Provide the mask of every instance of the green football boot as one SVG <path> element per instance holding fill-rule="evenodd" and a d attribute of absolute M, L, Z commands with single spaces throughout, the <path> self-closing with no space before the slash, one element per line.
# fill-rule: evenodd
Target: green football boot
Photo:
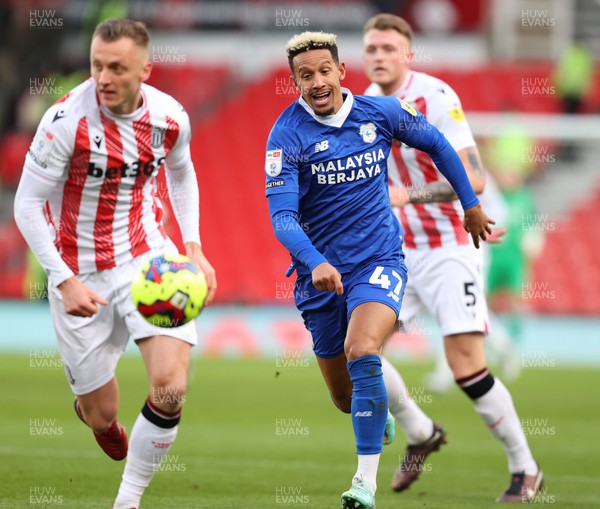
<path fill-rule="evenodd" d="M 392 443 L 395 437 L 395 432 L 396 424 L 395 419 L 388 409 L 388 413 L 385 426 L 385 430 L 383 438 L 383 445 L 388 445 Z"/>
<path fill-rule="evenodd" d="M 375 501 L 375 497 L 368 483 L 360 479 L 353 479 L 352 487 L 341 495 L 341 505 L 342 509 L 376 509 Z"/>

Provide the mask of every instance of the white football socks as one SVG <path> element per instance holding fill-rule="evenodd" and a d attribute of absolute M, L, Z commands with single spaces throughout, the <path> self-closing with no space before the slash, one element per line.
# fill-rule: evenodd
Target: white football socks
<path fill-rule="evenodd" d="M 421 409 L 410 396 L 403 380 L 401 376 L 394 366 L 384 357 L 381 357 L 383 376 L 388 395 L 388 402 L 389 410 L 405 433 L 409 445 L 414 445 L 422 443 L 429 439 L 432 435 L 434 430 L 434 423 Z"/>
<path fill-rule="evenodd" d="M 361 479 L 368 483 L 374 494 L 377 489 L 377 484 L 376 480 L 380 454 L 376 454 L 364 455 L 358 454 L 358 467 L 353 479 Z"/>
<path fill-rule="evenodd" d="M 147 402 L 134 425 L 130 436 L 128 454 L 122 480 L 114 505 L 114 509 L 125 509 L 138 508 L 143 492 L 150 482 L 155 472 L 159 470 L 162 462 L 174 441 L 178 430 L 179 414 L 173 415 L 166 414 L 158 410 Z"/>
<path fill-rule="evenodd" d="M 509 472 L 514 473 L 524 471 L 526 475 L 535 475 L 539 470 L 530 450 L 510 394 L 506 387 L 498 378 L 494 378 L 494 384 L 486 394 L 474 400 L 475 410 L 486 424 L 494 437 L 502 441 L 508 460 Z"/>

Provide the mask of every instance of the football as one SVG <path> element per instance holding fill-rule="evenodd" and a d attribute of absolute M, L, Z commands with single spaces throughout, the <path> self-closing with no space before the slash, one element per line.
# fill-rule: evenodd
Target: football
<path fill-rule="evenodd" d="M 206 280 L 201 270 L 186 256 L 179 254 L 166 254 L 146 261 L 139 267 L 131 286 L 132 299 L 137 309 L 146 320 L 154 325 L 168 328 L 181 326 L 197 317 L 203 308 L 208 292 Z"/>

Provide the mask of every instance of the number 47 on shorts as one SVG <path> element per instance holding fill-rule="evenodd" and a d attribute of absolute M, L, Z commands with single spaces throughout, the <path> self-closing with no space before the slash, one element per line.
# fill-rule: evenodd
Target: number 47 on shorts
<path fill-rule="evenodd" d="M 377 266 L 370 277 L 369 282 L 371 284 L 380 286 L 386 290 L 390 289 L 392 282 L 389 277 L 385 272 L 391 273 L 393 279 L 397 280 L 397 283 L 392 290 L 388 292 L 387 296 L 392 298 L 396 302 L 400 302 L 401 293 L 403 284 L 403 281 L 399 273 L 395 270 L 381 266 Z"/>

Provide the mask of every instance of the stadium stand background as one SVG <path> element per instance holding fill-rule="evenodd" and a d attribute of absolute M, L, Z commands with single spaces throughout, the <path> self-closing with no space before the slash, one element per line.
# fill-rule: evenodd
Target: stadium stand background
<path fill-rule="evenodd" d="M 307 29 L 339 32 L 341 55 L 350 68 L 345 84 L 357 94 L 367 87 L 360 60 L 361 24 L 380 9 L 406 16 L 416 27 L 414 68 L 440 76 L 459 92 L 466 114 L 499 114 L 507 110 L 530 114 L 560 114 L 561 107 L 553 87 L 552 75 L 559 52 L 576 37 L 585 41 L 595 54 L 595 81 L 581 111 L 587 117 L 600 113 L 600 21 L 600 5 L 589 0 L 535 2 L 531 0 L 505 2 L 454 0 L 386 2 L 308 2 L 231 1 L 225 2 L 101 2 L 106 11 L 86 12 L 86 1 L 15 2 L 2 5 L 2 47 L 0 61 L 11 72 L 2 77 L 0 160 L 0 269 L 3 275 L 0 297 L 18 299 L 31 297 L 26 281 L 27 249 L 11 218 L 13 197 L 32 132 L 53 94 L 68 92 L 69 79 L 85 75 L 89 28 L 102 12 L 125 12 L 148 23 L 153 33 L 151 54 L 155 67 L 149 83 L 175 96 L 191 114 L 193 133 L 192 152 L 200 182 L 202 238 L 207 254 L 219 274 L 218 304 L 290 304 L 293 284 L 283 276 L 290 258 L 272 235 L 264 195 L 263 152 L 270 127 L 284 108 L 297 97 L 285 61 L 283 46 L 291 34 Z M 546 236 L 543 251 L 534 264 L 529 288 L 538 289 L 526 303 L 532 312 L 600 315 L 600 292 L 588 290 L 600 287 L 600 266 L 596 263 L 600 240 L 594 212 L 600 208 L 600 182 L 598 178 L 598 140 L 592 132 L 575 141 L 581 150 L 577 164 L 561 162 L 556 156 L 539 161 L 531 184 L 537 197 L 540 227 Z M 537 140 L 547 154 L 557 155 L 561 135 L 541 136 Z M 172 214 L 167 213 L 167 229 L 179 241 Z M 160 194 L 166 199 L 166 185 L 160 180 Z M 54 27 L 32 26 L 44 19 Z M 551 116 L 547 121 L 562 123 L 562 117 Z"/>

